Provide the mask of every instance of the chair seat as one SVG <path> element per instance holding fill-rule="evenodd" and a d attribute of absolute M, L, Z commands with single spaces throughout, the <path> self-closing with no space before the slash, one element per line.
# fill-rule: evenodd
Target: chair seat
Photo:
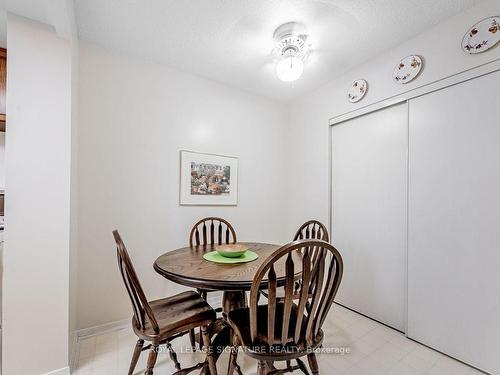
<path fill-rule="evenodd" d="M 209 324 L 216 319 L 216 313 L 206 301 L 197 293 L 193 291 L 187 291 L 173 296 L 158 300 L 150 301 L 149 304 L 158 323 L 160 333 L 156 333 L 149 321 L 146 321 L 144 330 L 140 329 L 133 318 L 133 325 L 135 333 L 140 337 L 148 341 L 159 340 L 163 340 L 175 334 L 189 330 L 193 328 Z"/>
<path fill-rule="evenodd" d="M 288 358 L 301 357 L 305 351 L 316 348 L 321 344 L 324 332 L 320 331 L 311 346 L 306 346 L 304 342 L 295 343 L 291 343 L 285 346 L 272 345 L 272 349 L 266 344 L 267 340 L 267 323 L 268 305 L 259 305 L 257 308 L 257 341 L 252 344 L 250 329 L 250 308 L 244 308 L 236 309 L 228 313 L 228 322 L 237 335 L 241 343 L 247 350 L 247 354 L 257 359 L 275 357 L 282 357 L 284 352 L 293 353 L 297 355 L 288 354 Z M 297 305 L 293 303 L 290 317 L 289 332 L 289 338 L 295 331 L 295 326 L 297 321 L 298 309 Z M 282 322 L 276 321 L 275 333 L 278 342 L 282 332 Z M 281 315 L 284 307 L 284 303 L 276 303 L 276 315 Z M 304 314 L 303 322 L 306 321 Z M 304 324 L 302 329 L 305 329 Z"/>

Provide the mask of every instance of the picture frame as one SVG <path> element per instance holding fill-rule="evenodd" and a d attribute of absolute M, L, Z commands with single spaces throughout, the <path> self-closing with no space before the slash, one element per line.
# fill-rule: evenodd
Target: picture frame
<path fill-rule="evenodd" d="M 180 205 L 211 205 L 236 206 L 238 201 L 238 157 L 206 153 L 184 150 L 180 150 L 180 186 L 179 195 Z"/>

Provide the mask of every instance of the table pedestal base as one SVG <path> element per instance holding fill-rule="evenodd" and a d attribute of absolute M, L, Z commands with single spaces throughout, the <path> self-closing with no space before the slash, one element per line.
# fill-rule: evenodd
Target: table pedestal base
<path fill-rule="evenodd" d="M 243 291 L 224 291 L 222 301 L 223 310 L 223 314 L 227 317 L 228 313 L 233 310 L 239 308 L 247 307 L 247 302 L 246 293 Z"/>

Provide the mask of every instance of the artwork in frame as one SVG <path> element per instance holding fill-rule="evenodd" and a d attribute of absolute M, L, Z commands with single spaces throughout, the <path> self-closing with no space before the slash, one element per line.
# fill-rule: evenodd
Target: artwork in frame
<path fill-rule="evenodd" d="M 187 151 L 182 150 L 180 154 L 180 205 L 237 205 L 238 177 L 238 158 L 234 157 L 212 154 Z"/>

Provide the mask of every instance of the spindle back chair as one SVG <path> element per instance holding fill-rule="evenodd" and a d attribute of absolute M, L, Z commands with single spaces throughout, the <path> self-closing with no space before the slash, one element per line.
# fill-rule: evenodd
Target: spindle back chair
<path fill-rule="evenodd" d="M 319 221 L 315 220 L 309 220 L 301 225 L 301 226 L 297 231 L 293 239 L 293 240 L 312 239 L 319 239 L 324 241 L 329 242 L 329 234 L 327 229 L 325 225 Z"/>
<path fill-rule="evenodd" d="M 159 332 L 159 326 L 151 308 L 147 300 L 134 268 L 127 250 L 120 235 L 117 230 L 113 230 L 113 235 L 116 243 L 117 251 L 117 256 L 119 268 L 121 274 L 130 299 L 133 307 L 134 318 L 133 321 L 136 325 L 138 329 L 144 330 L 146 326 L 146 318 L 152 326 L 155 332 Z"/>
<path fill-rule="evenodd" d="M 157 358 L 159 346 L 165 344 L 169 350 L 170 359 L 174 362 L 177 372 L 184 374 L 206 367 L 211 375 L 217 375 L 215 361 L 211 352 L 207 351 L 206 360 L 188 368 L 182 369 L 170 342 L 174 339 L 192 331 L 195 327 L 200 327 L 200 335 L 206 348 L 211 345 L 208 330 L 208 326 L 214 322 L 216 315 L 212 308 L 194 291 L 180 293 L 173 296 L 149 302 L 146 297 L 138 278 L 127 250 L 121 237 L 117 230 L 113 230 L 113 235 L 116 243 L 118 266 L 133 308 L 133 315 L 132 323 L 133 329 L 138 338 L 133 354 L 128 374 L 132 375 L 137 364 L 141 352 L 150 349 L 145 374 L 152 375 Z M 151 342 L 148 346 L 144 346 L 145 341 Z"/>
<path fill-rule="evenodd" d="M 192 228 L 189 238 L 189 246 L 199 246 L 229 244 L 236 243 L 236 232 L 230 223 L 223 218 L 215 217 L 207 217 L 198 221 Z"/>
<path fill-rule="evenodd" d="M 304 365 L 298 358 L 307 355 L 313 373 L 318 374 L 316 358 L 313 350 L 322 344 L 323 336 L 322 325 L 333 302 L 341 281 L 343 272 L 343 264 L 341 255 L 330 243 L 316 239 L 306 239 L 292 242 L 282 247 L 264 261 L 256 272 L 250 293 L 249 308 L 235 310 L 229 313 L 229 321 L 236 334 L 238 341 L 248 349 L 244 352 L 259 360 L 258 375 L 265 374 L 270 362 L 287 360 L 287 370 L 304 369 Z M 268 305 L 258 305 L 258 297 L 263 282 L 268 288 Z M 276 262 L 285 262 L 285 275 L 276 275 Z M 296 304 L 293 299 L 296 278 L 302 279 L 298 292 L 299 296 Z M 292 254 L 298 251 L 302 254 L 300 265 L 293 261 Z M 279 288 L 284 288 L 284 299 L 279 301 L 276 297 Z M 288 361 L 292 359 L 297 359 L 297 366 L 291 366 Z"/>
<path fill-rule="evenodd" d="M 212 245 L 233 244 L 237 242 L 236 233 L 232 225 L 225 219 L 218 217 L 204 217 L 194 224 L 190 232 L 189 239 L 189 243 L 190 247 L 196 246 L 197 247 L 201 246 L 204 247 Z M 206 302 L 209 291 L 199 288 L 198 293 Z M 193 329 L 190 333 L 191 346 L 195 349 L 195 333 Z M 222 306 L 215 306 L 215 312 L 222 312 Z M 203 343 L 200 336 L 199 344 L 201 349 Z"/>
<path fill-rule="evenodd" d="M 324 241 L 329 242 L 329 236 L 327 228 L 324 224 L 317 220 L 309 220 L 302 224 L 296 232 L 294 236 L 293 241 L 306 239 L 319 239 Z M 294 289 L 294 299 L 298 299 L 299 296 L 297 292 L 300 286 L 301 281 L 297 279 Z M 264 289 L 265 290 L 261 290 L 261 294 L 263 294 L 267 299 L 268 291 Z M 283 299 L 283 295 L 278 291 L 277 299 L 281 300 Z M 311 260 L 315 263 L 315 258 Z"/>

